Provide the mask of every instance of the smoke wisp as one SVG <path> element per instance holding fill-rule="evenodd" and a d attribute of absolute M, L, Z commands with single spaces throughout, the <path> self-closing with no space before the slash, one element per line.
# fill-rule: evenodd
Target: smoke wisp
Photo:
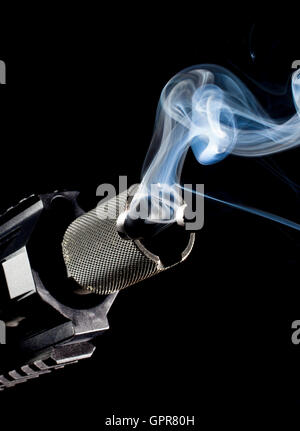
<path fill-rule="evenodd" d="M 144 200 L 151 195 L 151 186 L 156 183 L 161 189 L 161 195 L 168 194 L 173 199 L 164 198 L 156 200 L 149 213 L 148 222 L 153 221 L 153 213 L 155 221 L 159 221 L 157 214 L 176 214 L 176 209 L 174 205 L 179 205 L 178 193 L 182 169 L 187 151 L 190 148 L 198 162 L 203 165 L 209 165 L 220 161 L 230 154 L 247 157 L 264 156 L 293 148 L 300 144 L 300 73 L 298 69 L 292 74 L 291 83 L 295 114 L 287 119 L 274 119 L 270 117 L 247 87 L 233 74 L 224 68 L 214 65 L 201 65 L 186 69 L 174 76 L 167 84 L 162 91 L 157 111 L 154 131 L 150 147 L 143 167 L 141 184 L 131 204 L 132 212 Z"/>

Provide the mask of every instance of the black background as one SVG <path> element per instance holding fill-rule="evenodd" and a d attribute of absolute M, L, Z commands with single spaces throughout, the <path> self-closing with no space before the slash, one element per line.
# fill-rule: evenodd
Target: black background
<path fill-rule="evenodd" d="M 110 312 L 110 331 L 98 339 L 96 353 L 92 359 L 0 394 L 0 413 L 13 424 L 40 426 L 45 422 L 55 426 L 60 423 L 62 413 L 67 426 L 83 423 L 96 429 L 104 429 L 104 418 L 113 414 L 128 416 L 168 414 L 195 414 L 200 424 L 206 418 L 214 423 L 242 424 L 249 420 L 267 422 L 284 411 L 287 418 L 295 416 L 299 408 L 299 347 L 291 343 L 291 322 L 300 318 L 299 269 L 300 235 L 297 231 L 206 201 L 205 206 L 205 226 L 198 234 L 194 252 L 184 264 L 120 293 Z M 121 10 L 116 6 L 116 13 L 108 15 L 102 11 L 90 11 L 79 19 L 67 15 L 41 19 L 3 30 L 0 45 L 0 57 L 7 63 L 7 85 L 0 88 L 1 134 L 1 210 L 28 193 L 67 189 L 81 190 L 85 205 L 92 207 L 96 202 L 95 189 L 101 182 L 117 184 L 119 175 L 127 175 L 129 184 L 139 181 L 141 168 L 151 137 L 157 103 L 162 87 L 178 71 L 193 64 L 214 63 L 225 66 L 242 78 L 273 117 L 284 117 L 294 113 L 289 86 L 292 62 L 300 58 L 295 25 L 288 23 L 239 19 L 220 24 L 209 18 L 200 21 L 201 10 L 193 13 L 185 8 L 163 16 L 159 8 L 151 15 L 145 10 Z M 206 191 L 218 196 L 258 207 L 299 221 L 299 193 L 271 173 L 263 162 L 276 163 L 293 182 L 299 183 L 298 159 L 299 149 L 261 159 L 245 159 L 231 156 L 217 165 L 202 167 L 188 154 L 182 181 L 204 183 Z M 252 82 L 258 82 L 273 92 L 267 95 Z"/>

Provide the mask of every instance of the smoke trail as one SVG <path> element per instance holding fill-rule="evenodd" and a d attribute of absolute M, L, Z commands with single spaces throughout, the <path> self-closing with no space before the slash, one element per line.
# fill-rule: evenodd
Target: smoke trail
<path fill-rule="evenodd" d="M 237 155 L 250 157 L 267 155 L 293 148 L 300 144 L 300 70 L 294 72 L 291 81 L 292 93 L 296 112 L 290 119 L 273 120 L 262 107 L 254 96 L 240 80 L 226 69 L 215 65 L 202 65 L 186 69 L 176 75 L 170 80 L 162 91 L 156 117 L 154 132 L 150 147 L 143 167 L 141 184 L 138 191 L 131 204 L 131 209 L 135 209 L 143 199 L 151 194 L 151 184 L 159 184 L 162 190 L 170 187 L 176 196 L 176 189 L 174 185 L 179 184 L 182 168 L 187 151 L 190 147 L 200 164 L 206 165 L 218 162 L 225 158 L 230 153 Z M 159 202 L 160 208 L 164 208 L 162 212 L 170 211 L 170 206 L 174 214 L 174 203 L 165 199 Z M 176 197 L 173 201 L 178 202 Z"/>
<path fill-rule="evenodd" d="M 293 229 L 300 231 L 300 224 L 297 223 L 283 217 L 255 208 L 244 205 L 238 204 L 232 202 L 217 198 L 207 194 L 202 194 L 194 190 L 189 189 L 185 187 L 179 186 L 182 190 L 198 194 L 213 201 L 230 207 L 236 209 L 241 210 L 248 213 L 262 217 L 275 222 L 286 226 Z"/>

